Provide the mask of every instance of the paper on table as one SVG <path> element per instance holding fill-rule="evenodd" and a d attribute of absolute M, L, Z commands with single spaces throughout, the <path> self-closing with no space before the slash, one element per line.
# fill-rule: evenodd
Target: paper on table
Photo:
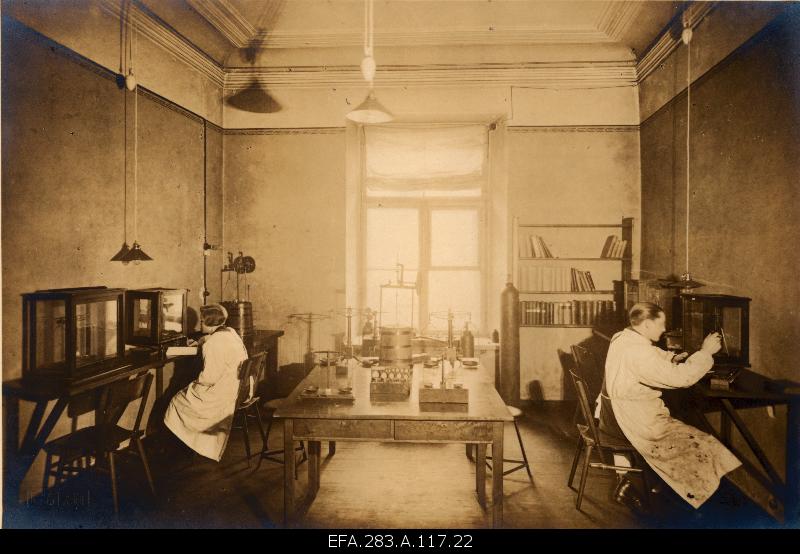
<path fill-rule="evenodd" d="M 192 356 L 197 354 L 197 347 L 168 347 L 166 354 L 168 356 Z"/>

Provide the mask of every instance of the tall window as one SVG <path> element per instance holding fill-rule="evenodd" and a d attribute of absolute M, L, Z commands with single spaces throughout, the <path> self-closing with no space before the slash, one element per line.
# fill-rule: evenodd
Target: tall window
<path fill-rule="evenodd" d="M 482 125 L 443 125 L 434 127 L 402 126 L 374 126 L 364 128 L 363 200 L 364 212 L 361 266 L 362 304 L 376 310 L 382 305 L 381 324 L 386 325 L 414 326 L 425 335 L 447 330 L 447 310 L 457 313 L 455 324 L 459 329 L 469 317 L 473 331 L 483 329 L 485 313 L 485 192 L 487 180 L 487 127 Z M 410 288 L 380 287 L 389 283 L 396 284 L 401 276 L 398 264 L 402 265 L 402 280 L 407 284 L 416 284 L 416 293 Z"/>

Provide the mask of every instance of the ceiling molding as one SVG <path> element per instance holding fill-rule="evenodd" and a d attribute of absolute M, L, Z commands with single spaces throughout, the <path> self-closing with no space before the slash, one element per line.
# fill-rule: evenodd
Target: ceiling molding
<path fill-rule="evenodd" d="M 636 67 L 637 78 L 640 83 L 654 71 L 682 44 L 680 35 L 676 36 L 671 32 L 674 23 L 670 23 L 658 39 L 641 59 Z M 689 5 L 683 13 L 683 21 L 693 29 L 697 27 L 704 18 L 709 13 L 716 7 L 717 2 L 697 2 Z"/>
<path fill-rule="evenodd" d="M 187 0 L 188 5 L 198 13 L 224 37 L 229 43 L 237 48 L 243 48 L 249 45 L 256 33 L 256 29 L 226 0 Z"/>
<path fill-rule="evenodd" d="M 509 132 L 520 133 L 560 132 L 639 132 L 639 125 L 583 125 L 579 126 L 575 125 L 539 126 L 516 126 L 509 124 L 507 128 Z"/>
<path fill-rule="evenodd" d="M 142 35 L 171 55 L 177 58 L 190 68 L 195 70 L 202 74 L 219 86 L 223 86 L 225 79 L 225 70 L 190 42 L 153 15 L 142 10 L 141 6 L 134 2 L 131 6 L 130 16 L 135 29 Z M 118 19 L 121 11 L 119 2 L 114 0 L 101 0 L 101 9 Z"/>
<path fill-rule="evenodd" d="M 605 34 L 610 41 L 618 41 L 629 29 L 638 16 L 643 6 L 641 2 L 609 2 L 600 17 L 597 23 L 597 28 Z"/>
<path fill-rule="evenodd" d="M 375 80 L 375 87 L 422 86 L 527 86 L 533 88 L 583 88 L 633 86 L 637 84 L 634 62 L 583 62 L 561 63 L 496 64 L 387 66 L 379 67 Z M 364 85 L 363 77 L 358 66 L 246 68 L 227 69 L 224 89 L 226 93 L 244 88 L 254 81 L 271 88 L 321 88 Z"/>
<path fill-rule="evenodd" d="M 516 45 L 606 43 L 612 41 L 605 32 L 589 26 L 582 29 L 535 28 L 537 27 L 494 30 L 483 27 L 444 31 L 431 29 L 395 32 L 374 32 L 374 42 L 376 47 L 401 46 L 453 46 L 476 45 Z M 296 33 L 275 31 L 268 34 L 263 32 L 258 33 L 257 38 L 261 48 L 274 49 L 350 47 L 363 45 L 363 33 L 359 32 L 332 33 L 325 30 L 316 30 L 305 33 Z"/>

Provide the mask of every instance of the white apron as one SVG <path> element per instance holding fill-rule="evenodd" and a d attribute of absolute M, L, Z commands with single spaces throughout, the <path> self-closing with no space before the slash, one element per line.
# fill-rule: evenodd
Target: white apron
<path fill-rule="evenodd" d="M 167 427 L 188 446 L 200 454 L 216 461 L 220 460 L 226 446 L 232 423 L 239 386 L 238 369 L 240 363 L 248 358 L 246 349 L 241 339 L 234 329 L 224 327 L 207 336 L 202 346 L 203 369 L 197 380 L 175 395 L 168 406 L 164 420 Z"/>
<path fill-rule="evenodd" d="M 678 495 L 695 508 L 700 506 L 717 490 L 721 477 L 742 464 L 722 443 L 712 436 L 672 418 L 661 398 L 661 389 L 688 387 L 697 382 L 713 365 L 712 356 L 702 351 L 698 351 L 681 364 L 674 364 L 670 361 L 673 354 L 652 345 L 650 340 L 629 328 L 613 335 L 607 356 L 605 370 L 606 387 L 616 419 L 625 436 L 653 469 Z"/>

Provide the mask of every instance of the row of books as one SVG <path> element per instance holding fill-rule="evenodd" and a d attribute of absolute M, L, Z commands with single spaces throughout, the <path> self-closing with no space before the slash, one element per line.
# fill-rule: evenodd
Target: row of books
<path fill-rule="evenodd" d="M 596 288 L 590 272 L 570 267 L 534 267 L 524 266 L 519 268 L 519 290 L 524 291 L 564 292 L 571 291 L 594 291 Z"/>
<path fill-rule="evenodd" d="M 541 236 L 537 235 L 529 235 L 526 240 L 522 240 L 520 246 L 520 256 L 530 258 L 555 258 Z"/>
<path fill-rule="evenodd" d="M 607 238 L 600 255 L 601 258 L 619 258 L 623 257 L 627 247 L 628 241 L 621 239 L 615 235 L 609 235 Z"/>
<path fill-rule="evenodd" d="M 611 300 L 595 300 L 589 301 L 574 300 L 570 301 L 551 302 L 541 301 L 520 301 L 521 319 L 521 325 L 593 325 L 599 318 L 610 317 L 616 312 L 616 303 Z"/>

